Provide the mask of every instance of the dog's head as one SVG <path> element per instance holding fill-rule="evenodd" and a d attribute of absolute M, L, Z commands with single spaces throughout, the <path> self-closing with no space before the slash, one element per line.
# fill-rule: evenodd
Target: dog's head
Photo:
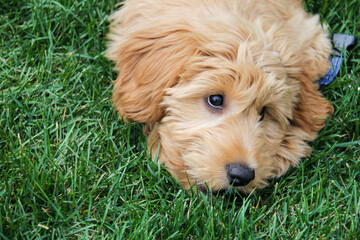
<path fill-rule="evenodd" d="M 272 44 L 272 34 L 251 31 L 250 26 L 224 22 L 221 26 L 209 20 L 205 23 L 171 19 L 154 19 L 150 24 L 140 25 L 132 19 L 120 18 L 121 13 L 115 17 L 110 36 L 111 41 L 107 56 L 115 62 L 119 75 L 114 85 L 113 96 L 113 105 L 122 118 L 146 124 L 149 149 L 154 157 L 158 151 L 158 158 L 186 189 L 196 185 L 201 187 L 208 185 L 214 190 L 221 190 L 233 187 L 246 193 L 266 185 L 269 178 L 283 174 L 290 165 L 296 165 L 300 159 L 310 152 L 307 142 L 313 140 L 318 130 L 322 128 L 328 112 L 331 112 L 331 106 L 316 90 L 311 78 L 315 75 L 303 63 L 298 50 L 292 50 L 289 42 L 285 41 Z"/>

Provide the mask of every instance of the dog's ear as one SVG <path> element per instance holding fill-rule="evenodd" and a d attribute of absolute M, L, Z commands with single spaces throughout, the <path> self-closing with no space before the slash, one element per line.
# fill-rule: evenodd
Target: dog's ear
<path fill-rule="evenodd" d="M 300 78 L 300 90 L 299 101 L 295 107 L 293 113 L 293 119 L 294 123 L 310 135 L 314 135 L 323 128 L 327 117 L 334 112 L 333 107 L 329 101 L 325 99 L 322 95 L 318 90 L 318 86 L 312 82 L 312 74 L 305 69 L 303 69 L 303 73 Z"/>
<path fill-rule="evenodd" d="M 159 121 L 164 114 L 164 111 L 159 105 L 164 94 L 164 89 L 174 86 L 177 82 L 186 62 L 196 51 L 196 45 L 191 33 L 184 24 L 174 23 L 163 18 L 161 22 L 154 22 L 141 25 L 137 22 L 132 27 L 130 23 L 123 23 L 126 27 L 119 24 L 113 24 L 110 29 L 109 37 L 110 41 L 107 53 L 107 57 L 116 63 L 115 69 L 119 71 L 118 77 L 114 84 L 112 101 L 115 109 L 125 121 L 131 120 L 136 122 L 149 123 Z"/>

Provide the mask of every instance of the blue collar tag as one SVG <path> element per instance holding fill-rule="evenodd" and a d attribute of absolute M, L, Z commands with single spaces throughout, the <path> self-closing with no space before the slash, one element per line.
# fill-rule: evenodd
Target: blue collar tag
<path fill-rule="evenodd" d="M 318 80 L 318 82 L 320 86 L 320 90 L 322 90 L 333 81 L 340 70 L 342 62 L 344 62 L 344 61 L 348 55 L 346 51 L 350 49 L 348 48 L 356 43 L 356 39 L 354 36 L 342 34 L 334 34 L 333 37 L 333 49 L 332 56 L 330 59 L 331 68 L 327 74 L 323 77 Z"/>

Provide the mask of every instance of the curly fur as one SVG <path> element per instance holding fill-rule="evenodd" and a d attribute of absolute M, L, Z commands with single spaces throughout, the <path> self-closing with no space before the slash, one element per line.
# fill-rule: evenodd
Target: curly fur
<path fill-rule="evenodd" d="M 299 165 L 299 160 L 311 152 L 308 142 L 313 140 L 323 126 L 329 113 L 333 113 L 333 107 L 318 91 L 314 82 L 329 70 L 328 57 L 332 48 L 327 33 L 319 23 L 319 17 L 305 13 L 300 0 L 264 0 L 258 1 L 242 0 L 127 0 L 119 11 L 110 16 L 111 21 L 107 57 L 116 63 L 115 70 L 120 71 L 113 88 L 113 106 L 124 120 L 145 123 L 145 132 L 148 136 L 148 148 L 154 157 L 159 149 L 158 159 L 185 188 L 208 185 L 215 191 L 231 187 L 226 175 L 225 166 L 230 163 L 240 163 L 255 169 L 255 178 L 248 185 L 236 188 L 245 193 L 266 186 L 269 178 L 280 176 L 286 172 L 289 167 Z M 215 111 L 206 104 L 205 98 L 214 93 L 225 95 L 223 111 Z M 266 106 L 265 118 L 260 122 L 259 111 Z"/>

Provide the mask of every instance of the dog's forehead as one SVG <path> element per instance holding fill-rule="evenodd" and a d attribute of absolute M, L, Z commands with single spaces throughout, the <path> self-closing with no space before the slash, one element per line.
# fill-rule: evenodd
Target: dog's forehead
<path fill-rule="evenodd" d="M 273 67 L 269 65 L 264 67 L 251 61 L 233 61 L 219 57 L 214 57 L 210 58 L 202 58 L 192 64 L 189 64 L 185 72 L 181 77 L 181 81 L 184 85 L 188 94 L 198 94 L 221 93 L 236 98 L 244 98 L 250 100 L 271 95 L 281 95 L 287 85 L 287 76 L 285 70 L 278 67 L 279 66 Z"/>

